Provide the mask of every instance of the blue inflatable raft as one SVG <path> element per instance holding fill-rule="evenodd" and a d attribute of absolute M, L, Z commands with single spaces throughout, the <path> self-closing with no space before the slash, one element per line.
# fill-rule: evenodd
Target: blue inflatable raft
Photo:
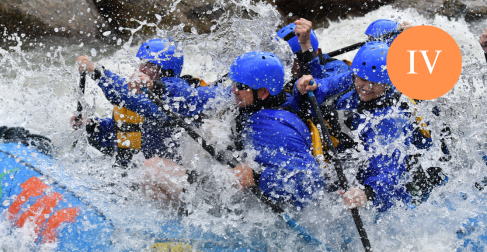
<path fill-rule="evenodd" d="M 32 146 L 28 147 L 15 141 L 0 142 L 0 197 L 2 217 L 20 228 L 30 224 L 37 236 L 33 238 L 38 244 L 53 243 L 57 244 L 56 251 L 116 251 L 120 250 L 111 238 L 117 228 L 105 214 L 80 195 L 89 195 L 90 190 L 86 188 L 81 188 L 74 179 L 63 173 L 63 169 L 52 169 L 55 165 L 59 166 L 46 152 Z M 152 242 L 146 247 L 167 251 L 241 251 L 258 251 L 267 250 L 268 245 L 260 241 L 252 241 L 249 249 L 249 244 L 241 241 L 235 237 L 225 237 L 206 232 L 197 227 L 183 225 L 178 218 L 171 220 L 165 220 L 160 225 L 162 232 L 155 234 L 146 234 Z M 334 251 L 325 245 L 322 250 Z M 119 231 L 124 228 L 119 226 Z M 314 248 L 321 250 L 318 246 Z"/>

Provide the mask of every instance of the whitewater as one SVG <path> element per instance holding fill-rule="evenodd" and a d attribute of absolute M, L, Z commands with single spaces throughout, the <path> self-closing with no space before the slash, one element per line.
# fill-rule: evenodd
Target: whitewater
<path fill-rule="evenodd" d="M 141 27 L 157 25 L 134 19 L 141 26 L 130 31 L 134 34 L 128 40 L 116 39 L 111 43 L 48 37 L 43 39 L 28 40 L 21 34 L 2 34 L 11 47 L 0 49 L 0 110 L 1 126 L 24 127 L 34 133 L 49 137 L 56 147 L 53 157 L 57 163 L 48 175 L 62 183 L 88 201 L 114 224 L 115 231 L 111 239 L 114 251 L 137 251 L 150 248 L 164 232 L 160 224 L 177 218 L 177 208 L 147 199 L 139 192 L 130 190 L 130 184 L 142 181 L 144 176 L 135 169 L 129 170 L 129 177 L 121 179 L 120 172 L 112 168 L 113 159 L 103 155 L 88 145 L 82 130 L 74 131 L 69 124 L 69 118 L 75 114 L 78 99 L 82 102 L 85 116 L 111 117 L 112 107 L 94 81 L 88 79 L 84 96 L 78 89 L 79 75 L 75 63 L 76 56 L 87 54 L 95 62 L 126 78 L 135 73 L 139 61 L 135 55 L 141 43 L 150 37 L 140 37 L 138 32 Z M 434 189 L 428 201 L 411 210 L 399 205 L 385 213 L 378 213 L 371 208 L 359 209 L 374 251 L 453 251 L 461 245 L 456 233 L 467 219 L 486 211 L 486 194 L 473 186 L 487 175 L 486 163 L 481 159 L 487 152 L 487 131 L 485 127 L 487 82 L 485 59 L 477 38 L 487 26 L 487 20 L 469 23 L 462 19 L 454 20 L 439 16 L 429 19 L 419 15 L 415 9 L 399 10 L 386 6 L 363 16 L 331 22 L 329 27 L 315 30 L 324 53 L 366 40 L 364 32 L 370 23 L 381 18 L 391 19 L 397 22 L 409 21 L 413 25 L 432 25 L 443 29 L 455 39 L 462 53 L 463 68 L 461 76 L 454 88 L 441 98 L 421 103 L 417 108 L 417 114 L 429 119 L 434 145 L 431 151 L 424 153 L 421 163 L 424 167 L 440 166 L 448 176 L 448 184 Z M 212 188 L 192 188 L 182 200 L 191 208 L 191 214 L 182 218 L 183 225 L 192 225 L 223 237 L 237 237 L 241 245 L 260 250 L 264 243 L 266 251 L 308 251 L 312 249 L 274 214 L 249 194 L 241 192 L 224 182 L 234 179 L 226 167 L 216 163 L 189 137 L 182 132 L 177 137 L 184 139 L 180 148 L 184 167 L 204 169 L 212 182 Z M 157 37 L 172 37 L 182 42 L 185 60 L 182 75 L 189 74 L 211 83 L 226 74 L 232 61 L 239 55 L 249 51 L 262 50 L 272 51 L 284 62 L 288 80 L 292 61 L 292 53 L 285 42 L 274 39 L 277 28 L 285 25 L 280 20 L 280 14 L 270 5 L 243 1 L 236 4 L 233 11 L 226 12 L 214 25 L 210 34 L 185 33 L 180 25 L 170 30 L 157 30 Z M 292 215 L 321 241 L 338 250 L 351 251 L 364 251 L 349 211 L 345 209 L 339 194 L 324 195 L 314 204 Z M 18 228 L 2 217 L 0 221 L 0 249 L 4 251 L 55 251 L 56 244 L 36 244 L 32 225 Z M 205 120 L 199 132 L 213 145 L 223 149 L 229 141 L 231 115 L 222 119 L 217 116 Z M 452 136 L 447 142 L 451 156 L 450 161 L 439 163 L 441 130 L 446 124 L 451 128 Z M 353 162 L 347 162 L 347 177 L 354 184 Z M 351 61 L 357 51 L 353 51 L 336 57 Z M 134 159 L 135 166 L 142 166 L 143 156 L 138 154 Z M 436 106 L 440 111 L 440 117 L 431 116 L 431 109 Z M 69 178 L 57 176 L 60 172 L 67 174 Z M 242 18 L 244 12 L 249 13 L 247 19 Z M 75 148 L 72 143 L 78 140 Z"/>

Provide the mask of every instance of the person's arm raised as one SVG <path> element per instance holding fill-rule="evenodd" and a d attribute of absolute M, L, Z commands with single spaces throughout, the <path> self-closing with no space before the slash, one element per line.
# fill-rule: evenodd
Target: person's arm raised
<path fill-rule="evenodd" d="M 302 18 L 300 18 L 300 19 L 294 22 L 296 24 L 295 31 L 296 36 L 298 36 L 298 40 L 301 46 L 302 53 L 303 52 L 307 51 L 310 47 L 312 47 L 310 38 L 312 25 L 312 22 Z"/>

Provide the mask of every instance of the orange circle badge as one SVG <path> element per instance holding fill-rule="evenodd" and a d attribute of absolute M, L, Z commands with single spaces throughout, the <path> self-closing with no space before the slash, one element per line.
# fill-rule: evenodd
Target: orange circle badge
<path fill-rule="evenodd" d="M 422 100 L 429 100 L 437 98 L 445 94 L 451 90 L 458 80 L 462 69 L 462 58 L 460 50 L 453 38 L 446 32 L 436 27 L 430 26 L 417 26 L 408 29 L 401 33 L 393 42 L 388 52 L 387 59 L 387 68 L 390 79 L 396 88 L 405 95 L 411 98 Z"/>

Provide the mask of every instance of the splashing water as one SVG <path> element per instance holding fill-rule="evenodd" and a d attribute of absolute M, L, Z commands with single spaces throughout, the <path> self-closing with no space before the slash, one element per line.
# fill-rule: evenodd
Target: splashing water
<path fill-rule="evenodd" d="M 120 172 L 112 168 L 113 160 L 100 154 L 85 142 L 82 131 L 73 131 L 68 122 L 76 110 L 76 103 L 79 98 L 83 104 L 85 116 L 111 117 L 112 107 L 94 81 L 88 80 L 84 97 L 78 90 L 78 74 L 73 62 L 77 56 L 87 54 L 96 62 L 124 77 L 131 77 L 139 63 L 135 55 L 140 43 L 135 36 L 142 26 L 158 26 L 137 21 L 141 27 L 131 30 L 133 36 L 127 41 L 116 46 L 98 43 L 85 44 L 66 39 L 27 41 L 20 35 L 9 35 L 9 41 L 15 45 L 6 50 L 0 49 L 0 94 L 2 125 L 22 127 L 51 138 L 58 148 L 54 157 L 59 165 L 53 166 L 50 175 L 55 180 L 59 180 L 102 211 L 115 226 L 115 231 L 111 239 L 115 250 L 140 250 L 154 243 L 158 235 L 165 235 L 160 224 L 177 218 L 177 208 L 147 199 L 142 195 L 129 189 L 130 183 L 143 181 L 144 177 L 137 169 L 128 170 L 129 178 L 121 179 Z M 415 25 L 434 25 L 448 32 L 460 46 L 463 59 L 462 75 L 453 90 L 441 98 L 421 103 L 417 108 L 417 114 L 429 119 L 435 146 L 422 157 L 421 164 L 425 167 L 440 166 L 449 177 L 448 183 L 435 189 L 428 200 L 414 209 L 394 208 L 385 213 L 379 214 L 371 209 L 361 209 L 361 214 L 373 248 L 377 251 L 452 251 L 460 244 L 455 233 L 466 219 L 485 210 L 485 194 L 472 186 L 485 176 L 485 165 L 481 158 L 487 151 L 487 136 L 483 127 L 485 111 L 483 100 L 487 90 L 484 83 L 487 79 L 484 59 L 477 39 L 487 22 L 467 23 L 463 20 L 452 21 L 440 16 L 427 20 L 412 9 L 401 11 L 386 6 L 359 18 L 331 22 L 329 28 L 315 30 L 324 53 L 367 39 L 363 31 L 375 19 L 388 18 L 399 22 L 408 21 Z M 255 199 L 228 185 L 232 178 L 227 168 L 212 161 L 196 143 L 183 133 L 182 147 L 172 150 L 182 152 L 184 166 L 207 171 L 210 188 L 191 188 L 182 201 L 192 208 L 192 214 L 182 218 L 182 225 L 188 227 L 192 225 L 220 236 L 238 240 L 240 245 L 260 249 L 263 243 L 269 251 L 305 251 L 311 249 Z M 170 36 L 182 42 L 185 58 L 183 73 L 212 81 L 224 75 L 235 58 L 242 53 L 257 50 L 271 51 L 283 60 L 288 80 L 292 62 L 292 53 L 286 43 L 275 39 L 275 32 L 281 23 L 279 14 L 272 6 L 241 1 L 226 6 L 223 2 L 216 6 L 224 13 L 213 25 L 211 34 L 183 33 L 181 25 L 169 30 L 156 30 L 159 37 Z M 348 210 L 344 209 L 339 195 L 329 194 L 294 216 L 318 238 L 334 248 L 356 251 L 363 249 Z M 18 230 L 2 218 L 0 222 L 0 249 L 5 250 L 53 250 L 56 246 L 36 245 L 28 225 Z M 228 144 L 229 122 L 232 118 L 222 119 L 207 119 L 201 129 L 202 135 L 220 149 Z M 452 132 L 452 139 L 447 143 L 452 157 L 449 161 L 439 163 L 441 131 L 447 124 Z M 355 51 L 336 57 L 352 61 Z M 431 117 L 431 109 L 436 106 L 440 111 L 440 117 Z M 134 166 L 142 166 L 143 156 L 135 156 Z M 57 172 L 68 174 L 69 178 L 56 176 Z M 76 149 L 70 146 L 78 138 Z M 347 175 L 353 181 L 352 168 Z"/>

